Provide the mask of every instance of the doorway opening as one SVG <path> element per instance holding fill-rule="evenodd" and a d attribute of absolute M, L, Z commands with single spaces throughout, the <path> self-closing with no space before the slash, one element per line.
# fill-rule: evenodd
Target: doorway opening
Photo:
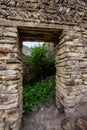
<path fill-rule="evenodd" d="M 52 43 L 36 42 L 28 42 L 26 43 L 27 46 L 25 46 L 25 42 L 23 44 L 23 49 L 24 53 L 26 52 L 26 56 L 25 54 L 23 54 L 23 60 L 22 58 L 23 64 L 23 87 L 24 93 L 23 91 L 24 97 L 24 109 L 27 111 L 33 111 L 36 107 L 36 109 L 40 109 L 40 105 L 45 104 L 43 105 L 48 105 L 53 98 L 54 98 L 55 90 L 55 60 L 53 50 L 52 52 L 53 46 L 52 48 L 48 48 L 49 46 L 47 45 Z M 27 45 L 27 44 L 31 44 L 29 45 Z M 28 54 L 30 55 L 27 55 Z"/>
<path fill-rule="evenodd" d="M 22 58 L 23 64 L 23 83 L 26 83 L 24 84 L 28 83 L 30 84 L 32 82 L 40 82 L 50 76 L 55 75 L 55 65 L 54 48 L 53 43 L 39 42 L 23 42 L 22 53 L 23 51 L 23 60 Z"/>
<path fill-rule="evenodd" d="M 27 69 L 26 65 L 24 69 L 24 73 L 25 73 L 23 80 L 25 85 L 26 82 L 30 83 L 29 84 L 29 87 L 27 84 L 24 93 L 24 100 L 27 100 L 28 102 L 24 104 L 26 106 L 22 106 L 28 111 L 26 112 L 24 111 L 23 117 L 25 121 L 24 121 L 26 125 L 24 125 L 22 126 L 22 130 L 28 130 L 28 127 L 30 130 L 34 129 L 37 130 L 39 126 L 39 130 L 48 129 L 47 122 L 48 119 L 49 121 L 49 126 L 51 126 L 53 116 L 55 119 L 53 120 L 57 121 L 60 119 L 55 117 L 58 112 L 57 109 L 54 105 L 54 100 L 51 99 L 50 96 L 55 96 L 55 76 L 51 75 L 50 72 L 54 70 L 53 74 L 56 75 L 55 73 L 55 69 L 50 67 L 54 67 L 53 66 L 49 66 L 49 62 L 52 63 L 52 60 L 56 60 L 54 59 L 56 58 L 52 59 L 55 52 L 55 47 L 58 43 L 58 38 L 61 34 L 62 31 L 60 30 L 50 29 L 28 28 L 30 29 L 23 28 L 19 28 L 20 39 L 21 45 L 21 49 L 23 53 L 24 50 L 24 54 L 22 56 L 23 63 L 25 64 L 26 60 L 28 64 L 27 65 L 31 63 L 29 62 L 32 56 L 32 54 L 35 61 L 34 64 L 35 69 L 32 73 L 31 67 Z M 34 43 L 35 45 L 39 44 L 39 46 L 33 48 L 34 47 L 26 47 L 26 43 L 29 46 L 33 44 Z M 60 127 L 56 125 L 58 124 L 56 124 L 49 128 L 51 129 L 52 127 L 58 128 Z M 30 86 L 33 78 L 36 83 L 33 82 L 33 85 Z M 39 104 L 36 102 L 38 96 L 40 103 Z M 42 66 L 43 61 L 46 63 L 43 65 L 44 71 L 43 70 L 41 64 Z M 36 101 L 34 103 L 36 104 L 31 103 L 31 99 L 32 100 Z M 34 50 L 35 51 L 36 51 L 36 58 L 34 57 L 35 55 Z M 30 98 L 27 98 L 27 94 L 28 96 L 30 93 Z M 27 80 L 24 78 L 28 76 Z M 48 103 L 48 98 L 50 103 L 49 105 Z M 48 57 L 48 54 L 50 54 L 50 57 Z M 35 123 L 33 125 L 33 121 L 37 123 Z M 34 106 L 33 108 L 33 105 L 36 105 L 36 107 Z M 33 111 L 33 114 L 30 112 Z M 39 65 L 39 69 L 38 67 L 37 65 Z M 39 88 L 41 89 L 39 92 Z M 31 64 L 32 66 L 34 65 L 32 64 Z M 27 88 L 31 87 L 30 88 L 30 89 Z M 33 95 L 31 93 L 32 91 Z M 43 105 L 44 102 L 45 105 Z M 28 49 L 28 54 L 27 52 Z M 25 55 L 26 52 L 26 57 Z M 35 48 L 35 50 L 33 49 Z M 34 72 L 34 76 L 33 74 Z M 44 83 L 44 87 L 43 85 Z M 22 86 L 24 87 L 24 85 Z M 53 92 L 52 90 L 53 88 Z M 33 96 L 34 94 L 34 98 Z M 28 108 L 29 106 L 29 110 Z M 38 121 L 37 119 L 38 117 Z M 38 50 L 38 53 L 37 51 Z M 33 51 L 33 54 L 32 53 Z M 46 58 L 48 59 L 45 59 Z M 54 63 L 55 65 L 55 62 Z M 36 89 L 33 89 L 34 88 Z M 42 102 L 43 100 L 43 103 Z M 44 121 L 41 121 L 42 120 Z"/>

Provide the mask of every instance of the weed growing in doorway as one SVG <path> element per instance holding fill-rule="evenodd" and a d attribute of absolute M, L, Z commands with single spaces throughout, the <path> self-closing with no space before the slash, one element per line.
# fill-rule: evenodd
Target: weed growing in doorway
<path fill-rule="evenodd" d="M 24 89 L 23 93 L 24 97 L 23 107 L 25 111 L 32 111 L 36 108 L 39 108 L 40 104 L 48 105 L 50 102 L 51 99 L 52 101 L 55 96 L 55 76 L 51 76 L 47 78 L 46 79 L 41 81 L 42 82 L 38 82 L 32 85 L 26 84 L 28 85 L 24 85 L 23 89 Z"/>

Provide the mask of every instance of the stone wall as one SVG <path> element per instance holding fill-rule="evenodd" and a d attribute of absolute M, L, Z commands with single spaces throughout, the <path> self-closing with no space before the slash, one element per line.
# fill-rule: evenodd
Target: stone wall
<path fill-rule="evenodd" d="M 19 49 L 17 34 L 17 28 L 4 26 L 0 26 L 0 130 L 18 130 L 19 128 L 20 123 L 21 119 L 22 107 L 22 73 L 22 67 L 21 60 L 19 56 Z"/>
<path fill-rule="evenodd" d="M 79 26 L 87 28 L 87 1 L 85 0 L 0 0 L 0 18 L 4 18 L 4 19 L 20 21 L 27 21 L 39 23 L 57 24 L 66 25 L 79 25 Z"/>
<path fill-rule="evenodd" d="M 60 36 L 58 37 L 58 41 L 55 42 L 55 54 L 56 74 L 56 104 L 58 108 L 62 106 L 63 107 L 66 114 L 70 112 L 75 112 L 75 109 L 83 103 L 87 103 L 87 71 L 87 42 L 87 31 L 85 30 L 80 30 L 80 28 L 76 27 L 75 28 L 71 27 L 67 28 L 65 27 L 62 32 Z M 21 51 L 21 39 L 19 42 L 20 36 L 18 32 L 17 27 L 14 23 L 12 27 L 12 21 L 7 27 L 8 23 L 4 22 L 3 21 L 4 26 L 0 26 L 0 37 L 1 35 L 0 44 L 0 130 L 11 130 L 9 129 L 15 130 L 19 130 L 21 120 L 22 116 L 22 70 Z M 19 23 L 23 26 L 21 22 Z"/>
<path fill-rule="evenodd" d="M 74 30 L 70 30 L 68 31 L 63 31 L 62 35 L 61 35 L 59 43 L 55 48 L 56 56 L 55 55 L 56 69 L 56 103 L 58 108 L 61 107 L 60 104 L 63 106 L 66 113 L 73 112 L 75 112 L 75 109 L 79 106 L 86 102 L 87 102 L 87 31 Z"/>
<path fill-rule="evenodd" d="M 54 42 L 55 46 L 55 50 L 56 76 L 56 103 L 58 108 L 60 103 L 64 108 L 66 114 L 71 110 L 75 111 L 76 108 L 83 103 L 87 102 L 87 44 L 87 1 L 85 0 L 29 0 L 0 0 L 0 130 L 19 130 L 22 114 L 22 72 L 21 51 L 21 47 L 22 37 L 20 33 L 22 29 L 28 33 L 31 31 L 31 28 L 36 29 L 35 31 L 39 33 L 37 36 L 38 38 L 40 33 L 42 34 L 44 33 L 43 37 L 45 41 L 48 39 L 48 42 Z M 61 31 L 61 36 L 59 35 Z M 42 30 L 42 32 L 39 31 Z"/>

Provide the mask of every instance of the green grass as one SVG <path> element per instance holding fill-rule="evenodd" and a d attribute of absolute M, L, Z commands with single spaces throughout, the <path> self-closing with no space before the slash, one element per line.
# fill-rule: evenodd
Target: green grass
<path fill-rule="evenodd" d="M 25 86 L 24 84 L 23 90 L 23 94 L 24 98 L 23 107 L 25 111 L 32 111 L 36 108 L 39 109 L 40 105 L 40 104 L 49 105 L 51 99 L 52 100 L 55 96 L 55 76 L 51 76 L 47 78 L 41 82 L 38 82 L 32 85 L 26 84 Z"/>

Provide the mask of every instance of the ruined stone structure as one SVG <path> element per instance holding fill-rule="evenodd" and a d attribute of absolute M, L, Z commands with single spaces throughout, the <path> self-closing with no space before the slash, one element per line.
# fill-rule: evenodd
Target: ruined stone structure
<path fill-rule="evenodd" d="M 55 54 L 56 76 L 56 104 L 59 109 L 62 105 L 66 114 L 70 112 L 75 112 L 75 109 L 83 103 L 87 103 L 87 1 L 85 0 L 0 0 L 0 130 L 19 130 L 21 122 L 22 112 L 22 56 L 21 58 L 22 41 L 26 40 L 31 41 L 40 41 L 53 42 L 55 47 Z"/>

